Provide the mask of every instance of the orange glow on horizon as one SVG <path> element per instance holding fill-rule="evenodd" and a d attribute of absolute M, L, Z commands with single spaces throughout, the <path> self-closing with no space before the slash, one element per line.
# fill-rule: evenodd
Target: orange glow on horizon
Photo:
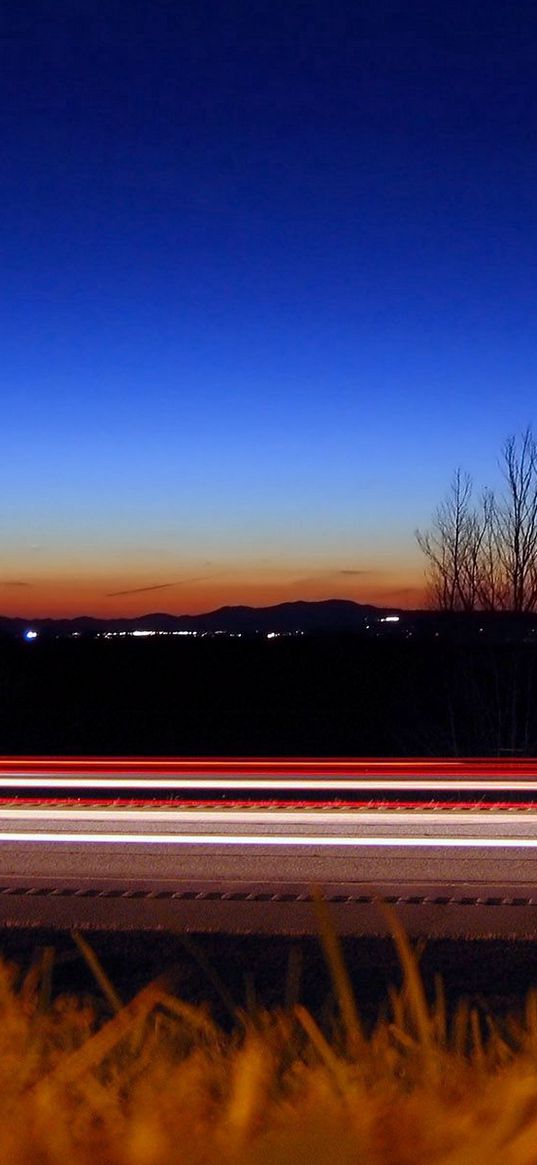
<path fill-rule="evenodd" d="M 345 599 L 381 607 L 419 608 L 425 606 L 425 592 L 420 578 L 414 579 L 408 572 L 403 578 L 384 574 L 378 581 L 368 576 L 367 585 L 354 586 L 344 579 L 331 581 L 308 578 L 292 582 L 272 576 L 263 581 L 257 573 L 255 578 L 209 579 L 185 585 L 150 582 L 137 578 L 106 586 L 102 580 L 51 579 L 24 586 L 0 585 L 0 616 L 28 618 L 70 618 L 84 615 L 102 618 L 132 617 L 158 611 L 174 614 L 199 614 L 225 606 L 242 605 L 264 607 L 297 600 L 320 601 L 331 599 Z"/>

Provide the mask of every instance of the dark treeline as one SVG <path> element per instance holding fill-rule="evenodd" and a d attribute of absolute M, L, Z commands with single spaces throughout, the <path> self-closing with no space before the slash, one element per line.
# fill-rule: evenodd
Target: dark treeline
<path fill-rule="evenodd" d="M 46 641 L 30 645 L 11 641 L 0 642 L 0 754 L 81 754 L 385 756 L 470 756 L 535 755 L 537 751 L 537 682 L 534 646 L 528 643 L 484 644 L 454 640 L 373 640 L 349 636 L 272 640 L 145 641 Z"/>

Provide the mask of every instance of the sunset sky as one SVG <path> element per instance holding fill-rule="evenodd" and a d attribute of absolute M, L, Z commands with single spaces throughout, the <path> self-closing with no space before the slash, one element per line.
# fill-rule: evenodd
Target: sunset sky
<path fill-rule="evenodd" d="M 536 421 L 537 189 L 537 38 L 534 3 L 410 0 L 79 0 L 28 0 L 4 6 L 1 17 L 0 114 L 1 333 L 2 345 L 0 613 L 30 616 L 204 611 L 221 605 L 339 597 L 412 607 L 423 602 L 423 563 L 412 532 L 426 525 L 457 464 L 471 471 L 479 485 L 497 483 L 499 449 L 506 436 Z"/>

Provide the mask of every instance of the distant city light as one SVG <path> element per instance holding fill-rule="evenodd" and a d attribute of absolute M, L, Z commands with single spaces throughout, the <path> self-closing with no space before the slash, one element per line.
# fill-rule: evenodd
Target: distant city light
<path fill-rule="evenodd" d="M 156 637 L 203 637 L 210 633 L 196 630 L 176 630 L 154 629 L 127 629 L 129 630 L 101 631 L 96 633 L 96 638 L 102 638 L 107 639 L 133 637 L 139 638 Z M 215 634 L 222 634 L 225 632 L 216 632 Z M 79 633 L 72 633 L 73 637 Z"/>
<path fill-rule="evenodd" d="M 385 623 L 396 623 L 400 621 L 400 616 L 396 615 L 390 615 L 392 616 L 381 617 L 380 622 Z"/>
<path fill-rule="evenodd" d="M 38 631 L 31 629 L 27 629 L 24 633 L 24 639 L 28 641 L 35 640 L 38 636 Z"/>

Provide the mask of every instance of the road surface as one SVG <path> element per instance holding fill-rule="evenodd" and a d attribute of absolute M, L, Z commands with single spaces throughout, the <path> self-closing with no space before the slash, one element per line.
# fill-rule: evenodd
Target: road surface
<path fill-rule="evenodd" d="M 537 783 L 524 776 L 524 801 L 502 809 L 510 789 L 496 783 L 497 805 L 483 802 L 479 782 L 491 783 L 482 773 L 464 794 L 472 808 L 432 808 L 434 790 L 428 789 L 426 802 L 410 809 L 391 795 L 381 807 L 367 803 L 371 790 L 361 787 L 360 799 L 354 803 L 329 802 L 324 788 L 317 801 L 288 805 L 273 799 L 261 805 L 257 788 L 254 804 L 204 805 L 198 786 L 195 801 L 161 800 L 138 803 L 141 789 L 130 788 L 130 800 L 99 801 L 94 788 L 88 801 L 57 800 L 62 788 L 54 788 L 55 800 L 30 799 L 27 785 L 18 799 L 5 783 L 0 813 L 0 923 L 22 926 L 100 927 L 295 934 L 313 933 L 316 926 L 311 898 L 316 885 L 330 902 L 334 921 L 341 933 L 382 934 L 388 926 L 377 899 L 391 900 L 411 935 L 534 937 L 537 926 L 537 801 L 532 801 Z M 13 771 L 1 770 L 0 782 L 13 781 Z M 99 798 L 109 794 L 100 777 Z M 193 773 L 189 789 L 200 777 Z"/>

